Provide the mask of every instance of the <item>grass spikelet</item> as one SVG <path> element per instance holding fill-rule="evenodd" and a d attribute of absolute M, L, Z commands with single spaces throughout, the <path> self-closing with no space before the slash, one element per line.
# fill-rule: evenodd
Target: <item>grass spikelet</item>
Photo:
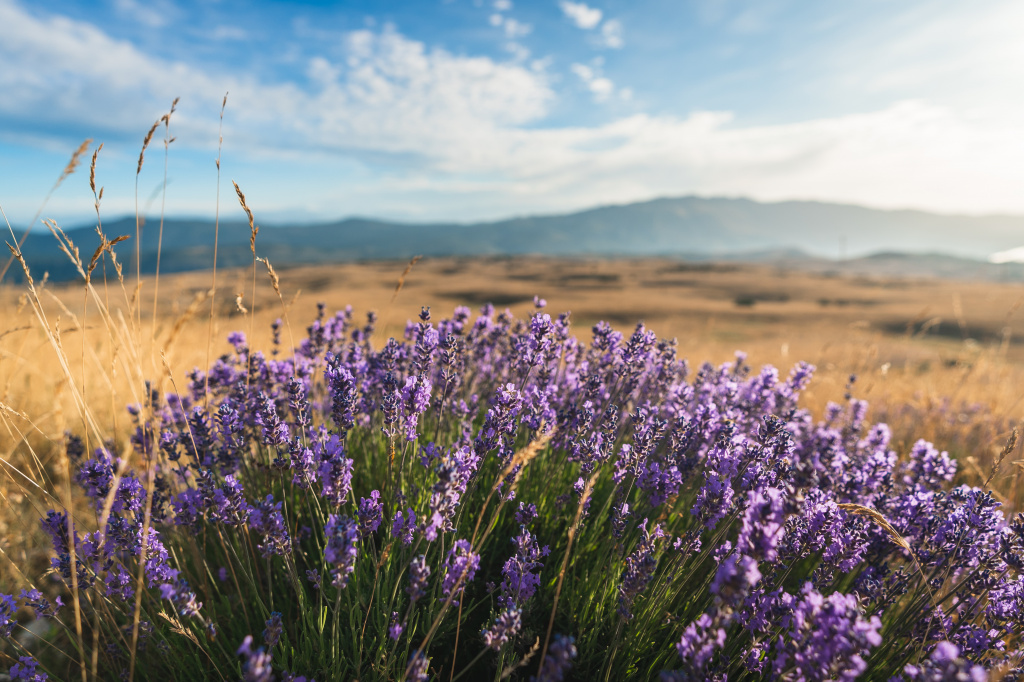
<path fill-rule="evenodd" d="M 140 173 L 143 166 L 145 152 L 149 145 L 156 130 L 163 121 L 163 117 L 155 121 L 145 136 L 143 142 L 140 152 L 137 165 L 137 177 Z"/>
<path fill-rule="evenodd" d="M 853 503 L 840 503 L 836 505 L 838 508 L 858 516 L 864 516 L 869 518 L 873 521 L 891 537 L 895 543 L 904 549 L 911 550 L 910 544 L 891 524 L 881 513 L 869 507 Z"/>
<path fill-rule="evenodd" d="M 1006 457 L 1014 451 L 1016 447 L 1018 439 L 1018 430 L 1015 426 L 1001 451 L 993 461 L 991 472 L 981 487 L 987 488 L 998 473 Z"/>
<path fill-rule="evenodd" d="M 55 185 L 55 188 L 60 185 L 63 181 L 77 170 L 80 162 L 80 158 L 88 149 L 92 142 L 91 137 L 83 141 L 73 154 L 71 158 L 59 177 Z"/>
<path fill-rule="evenodd" d="M 249 227 L 251 232 L 250 239 L 250 246 L 252 254 L 255 256 L 255 239 L 259 231 L 259 226 L 255 225 L 253 212 L 247 204 L 245 195 L 240 188 L 236 181 L 232 181 L 240 204 L 248 219 Z"/>
<path fill-rule="evenodd" d="M 104 145 L 100 143 L 94 152 L 91 160 L 90 167 L 89 182 L 91 191 L 96 195 L 96 167 L 98 155 Z"/>
<path fill-rule="evenodd" d="M 409 262 L 401 274 L 399 278 L 389 304 L 393 304 L 404 285 L 406 278 L 416 264 L 422 259 L 422 255 L 415 255 Z"/>
<path fill-rule="evenodd" d="M 268 258 L 261 257 L 257 257 L 257 261 L 264 263 L 273 289 L 283 304 L 283 298 L 281 293 L 279 277 Z"/>

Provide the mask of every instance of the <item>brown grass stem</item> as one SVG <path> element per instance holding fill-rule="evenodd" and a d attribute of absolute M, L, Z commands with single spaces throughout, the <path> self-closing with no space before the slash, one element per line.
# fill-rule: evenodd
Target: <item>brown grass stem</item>
<path fill-rule="evenodd" d="M 219 236 L 219 216 L 221 173 L 221 158 L 223 142 L 223 122 L 228 94 L 226 91 L 223 99 L 220 114 L 218 140 L 218 151 L 216 161 L 217 176 L 216 183 L 214 241 L 212 272 L 212 282 L 210 295 L 211 301 L 206 350 L 206 362 L 204 366 L 207 370 L 204 376 L 204 391 L 205 407 L 209 407 L 209 373 L 212 339 L 214 332 L 214 323 L 216 312 L 217 267 Z"/>

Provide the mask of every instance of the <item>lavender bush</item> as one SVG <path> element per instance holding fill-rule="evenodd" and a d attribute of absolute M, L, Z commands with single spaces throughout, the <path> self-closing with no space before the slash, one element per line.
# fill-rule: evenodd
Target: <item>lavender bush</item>
<path fill-rule="evenodd" d="M 393 680 L 507 679 L 566 680 L 830 679 L 983 680 L 996 670 L 1007 680 L 1022 677 L 1024 616 L 1024 514 L 1008 522 L 990 492 L 953 484 L 957 463 L 924 441 L 898 458 L 885 425 L 866 423 L 867 404 L 852 398 L 817 422 L 797 403 L 814 367 L 799 363 L 785 379 L 769 366 L 754 374 L 743 358 L 691 372 L 674 345 L 639 326 L 628 338 L 601 322 L 586 345 L 571 334 L 568 315 L 549 317 L 541 301 L 528 321 L 486 307 L 474 318 L 466 307 L 435 324 L 426 309 L 399 340 L 373 347 L 374 317 L 359 325 L 349 309 L 328 319 L 322 310 L 293 354 L 257 352 L 239 332 L 229 337 L 233 349 L 206 371 L 195 369 L 183 394 L 158 395 L 131 407 L 134 454 L 124 463 L 109 443 L 88 454 L 77 437 L 68 440 L 77 482 L 96 514 L 70 525 L 66 510 L 50 511 L 42 522 L 54 542 L 52 570 L 62 602 L 35 590 L 0 597 L 0 635 L 17 637 L 19 608 L 55 624 L 49 639 L 86 649 L 62 663 L 47 650 L 36 659 L 17 649 L 11 679 L 77 676 L 77 659 L 93 660 L 104 679 Z M 85 634 L 78 640 L 69 596 L 76 585 Z"/>

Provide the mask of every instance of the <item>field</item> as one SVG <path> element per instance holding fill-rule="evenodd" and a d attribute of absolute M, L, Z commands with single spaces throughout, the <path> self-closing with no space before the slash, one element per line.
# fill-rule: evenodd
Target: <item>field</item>
<path fill-rule="evenodd" d="M 5 471 L 0 484 L 5 510 L 0 519 L 3 593 L 46 571 L 53 551 L 37 520 L 50 508 L 68 502 L 87 518 L 92 502 L 72 496 L 64 432 L 78 433 L 128 457 L 133 428 L 124 406 L 142 402 L 140 388 L 146 379 L 161 391 L 185 392 L 187 373 L 233 351 L 226 339 L 230 331 L 246 332 L 250 347 L 289 357 L 323 302 L 328 315 L 351 304 L 357 326 L 369 311 L 376 311 L 376 350 L 390 337 L 402 337 L 423 306 L 429 306 L 433 320 L 449 317 L 456 306 L 509 308 L 517 319 L 530 319 L 536 295 L 547 300 L 546 313 L 570 311 L 573 334 L 588 344 L 594 324 L 604 319 L 629 338 L 638 321 L 662 338 L 675 338 L 692 374 L 706 361 L 717 365 L 735 361 L 735 351 L 744 351 L 755 375 L 765 363 L 778 367 L 783 378 L 799 360 L 818 367 L 798 403 L 819 420 L 826 416 L 828 403 L 847 404 L 851 396 L 869 402 L 868 422 L 885 421 L 892 427 L 891 448 L 905 461 L 918 438 L 929 440 L 959 462 L 955 482 L 990 486 L 1006 512 L 1024 508 L 1020 449 L 1003 449 L 1024 411 L 1024 311 L 1024 285 L 931 279 L 857 277 L 787 271 L 764 265 L 693 263 L 674 260 L 567 260 L 498 257 L 471 259 L 425 259 L 415 263 L 383 262 L 278 269 L 273 278 L 260 263 L 253 281 L 253 269 L 219 271 L 212 308 L 210 272 L 162 275 L 156 292 L 154 279 L 143 276 L 136 308 L 133 275 L 119 285 L 108 263 L 93 274 L 94 298 L 88 298 L 81 284 L 45 284 L 38 272 L 35 300 L 21 287 L 0 287 L 0 445 Z M 604 660 L 604 670 L 639 680 L 656 668 L 630 668 L 625 654 Z M 530 646 L 502 649 L 497 671 Z M 450 678 L 459 664 L 483 665 L 452 654 Z M 615 630 L 616 643 L 630 636 L 626 619 Z M 576 632 L 581 650 L 598 635 Z M 601 661 L 584 656 L 576 663 L 597 670 Z M 437 633 L 459 647 L 459 630 Z M 290 660 L 309 662 L 311 654 L 296 650 Z M 651 543 L 643 527 L 638 551 Z M 276 345 L 272 322 L 283 319 Z M 573 645 L 554 639 L 550 650 Z M 379 569 L 389 554 L 376 554 Z M 57 345 L 67 366 L 61 371 Z"/>
<path fill-rule="evenodd" d="M 786 372 L 799 359 L 816 365 L 815 379 L 804 395 L 804 404 L 820 416 L 827 401 L 842 402 L 851 373 L 858 377 L 852 394 L 871 403 L 872 417 L 891 422 L 904 452 L 918 437 L 932 440 L 958 458 L 976 457 L 982 469 L 1024 415 L 1024 285 L 922 278 L 865 277 L 806 273 L 759 265 L 694 263 L 672 260 L 573 260 L 497 257 L 473 259 L 423 259 L 413 266 L 395 293 L 407 262 L 381 262 L 280 269 L 280 299 L 261 263 L 256 283 L 255 346 L 269 347 L 272 321 L 283 316 L 283 298 L 294 338 L 301 336 L 322 301 L 329 313 L 351 305 L 357 317 L 376 310 L 380 337 L 400 336 L 422 306 L 447 316 L 458 304 L 476 309 L 488 302 L 524 317 L 533 309 L 533 296 L 545 298 L 551 312 L 571 311 L 574 328 L 583 339 L 600 319 L 627 333 L 640 321 L 661 337 L 678 339 L 680 355 L 692 364 L 729 362 L 737 351 L 747 352 L 754 367 L 769 363 Z M 51 370 L 55 357 L 29 306 L 18 304 L 26 291 L 19 286 L 0 289 L 5 329 L 0 337 L 0 403 L 32 416 L 32 427 L 16 420 L 15 442 L 10 431 L 0 432 L 0 452 L 13 453 L 21 433 L 60 434 L 59 420 L 74 420 L 74 401 Z M 210 272 L 162 275 L 156 316 L 157 342 L 176 376 L 207 364 L 210 301 L 200 301 L 211 289 Z M 220 272 L 211 345 L 214 358 L 228 349 L 226 334 L 237 329 L 249 332 L 251 319 L 237 310 L 235 295 L 243 291 L 243 305 L 250 306 L 252 269 Z M 107 332 L 87 316 L 85 387 L 115 387 L 117 398 L 103 416 L 110 420 L 130 399 L 129 385 L 108 384 L 111 346 Z M 82 342 L 77 328 L 82 316 L 82 285 L 50 285 L 45 298 L 53 326 L 60 322 L 72 358 Z M 999 490 L 1016 492 L 1016 468 L 1007 465 L 1001 472 Z M 141 315 L 147 339 L 152 307 L 144 294 Z M 115 301 L 125 299 L 115 282 L 107 294 Z M 150 357 L 152 376 L 163 375 L 157 359 Z M 64 399 L 56 411 L 53 396 Z"/>

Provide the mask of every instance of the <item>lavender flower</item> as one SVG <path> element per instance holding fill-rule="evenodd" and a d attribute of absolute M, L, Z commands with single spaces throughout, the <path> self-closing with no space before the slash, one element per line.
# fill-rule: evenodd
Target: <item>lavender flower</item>
<path fill-rule="evenodd" d="M 50 678 L 45 672 L 36 671 L 39 664 L 37 660 L 29 656 L 23 656 L 19 658 L 19 663 L 14 664 L 9 671 L 9 676 L 11 681 L 36 682 L 44 682 Z"/>
<path fill-rule="evenodd" d="M 684 664 L 691 672 L 698 673 L 704 671 L 712 659 L 717 649 L 721 649 L 725 646 L 726 638 L 725 630 L 717 625 L 713 620 L 711 616 L 706 613 L 685 628 L 680 641 L 676 646 L 677 651 Z"/>
<path fill-rule="evenodd" d="M 342 435 L 346 434 L 355 424 L 355 410 L 357 402 L 357 386 L 355 377 L 339 358 L 329 353 L 326 359 L 327 364 L 324 374 L 331 395 L 331 415 L 335 425 Z"/>
<path fill-rule="evenodd" d="M 941 641 L 935 647 L 930 655 L 928 660 L 921 665 L 908 664 L 904 669 L 904 673 L 912 680 L 920 680 L 924 682 L 944 682 L 948 681 L 981 682 L 988 680 L 988 675 L 983 667 L 971 663 L 961 657 L 959 648 L 954 644 L 948 641 Z"/>
<path fill-rule="evenodd" d="M 280 612 L 272 612 L 270 617 L 266 622 L 266 628 L 263 633 L 264 641 L 267 650 L 272 650 L 278 643 L 283 632 L 282 615 Z"/>
<path fill-rule="evenodd" d="M 268 446 L 279 447 L 286 445 L 290 437 L 289 427 L 279 416 L 276 404 L 271 396 L 260 390 L 257 400 L 257 408 L 255 412 L 255 422 L 260 428 L 261 443 Z"/>
<path fill-rule="evenodd" d="M 868 668 L 865 658 L 871 647 L 881 644 L 881 622 L 877 615 L 866 621 L 861 618 L 856 597 L 836 592 L 826 597 L 815 590 L 811 583 L 805 583 L 800 597 L 793 605 L 792 612 L 780 621 L 786 637 L 779 639 L 774 666 L 776 674 L 791 669 L 804 676 L 818 678 L 828 676 L 851 682 Z"/>
<path fill-rule="evenodd" d="M 401 541 L 403 545 L 408 546 L 412 543 L 416 527 L 416 516 L 412 509 L 408 509 L 404 514 L 400 511 L 396 512 L 392 525 L 392 536 Z"/>
<path fill-rule="evenodd" d="M 475 472 L 481 458 L 468 448 L 463 447 L 442 455 L 435 466 L 437 481 L 433 486 L 428 513 L 423 522 L 422 531 L 427 540 L 435 540 L 440 533 L 453 531 L 452 521 L 469 480 Z"/>
<path fill-rule="evenodd" d="M 527 525 L 537 518 L 538 514 L 537 509 L 535 504 L 527 504 L 523 502 L 519 502 L 518 509 L 515 514 L 516 522 L 523 526 Z"/>
<path fill-rule="evenodd" d="M 382 507 L 380 501 L 380 494 L 376 489 L 370 492 L 370 498 L 360 498 L 358 513 L 361 537 L 365 537 L 375 532 L 380 525 L 382 520 Z"/>
<path fill-rule="evenodd" d="M 426 595 L 427 581 L 431 572 L 430 567 L 426 564 L 424 555 L 420 555 L 413 559 L 410 565 L 409 580 L 409 585 L 406 589 L 411 601 L 414 602 Z"/>
<path fill-rule="evenodd" d="M 728 556 L 719 566 L 711 586 L 711 592 L 723 600 L 735 602 L 738 598 L 748 593 L 750 589 L 758 583 L 762 576 L 754 559 L 750 557 L 733 553 Z"/>
<path fill-rule="evenodd" d="M 633 618 L 630 609 L 634 600 L 650 582 L 657 566 L 657 558 L 655 554 L 658 540 L 664 537 L 664 533 L 660 525 L 655 525 L 652 531 L 648 531 L 646 518 L 641 525 L 642 538 L 635 551 L 625 558 L 625 567 L 619 587 L 619 614 L 627 620 Z"/>
<path fill-rule="evenodd" d="M 17 624 L 16 613 L 17 609 L 17 605 L 12 595 L 0 594 L 0 637 L 8 638 L 12 635 L 13 629 Z"/>
<path fill-rule="evenodd" d="M 389 623 L 388 634 L 389 638 L 395 641 L 399 640 L 404 629 L 404 625 L 400 621 L 398 612 L 392 612 Z"/>
<path fill-rule="evenodd" d="M 319 456 L 320 462 L 318 469 L 318 473 L 324 498 L 336 508 L 344 502 L 350 491 L 351 487 L 353 460 L 344 457 L 344 449 L 339 439 L 336 435 L 323 442 L 316 442 L 313 452 Z"/>
<path fill-rule="evenodd" d="M 347 586 L 350 575 L 354 572 L 358 549 L 357 545 L 359 538 L 358 526 L 355 521 L 347 517 L 330 514 L 325 529 L 327 543 L 324 552 L 326 562 L 332 566 L 332 579 L 331 584 L 342 589 Z"/>
<path fill-rule="evenodd" d="M 782 492 L 776 488 L 770 488 L 752 490 L 748 493 L 747 504 L 736 549 L 741 553 L 763 561 L 775 562 L 778 555 L 777 548 L 783 532 L 783 505 Z"/>
<path fill-rule="evenodd" d="M 33 610 L 35 618 L 53 618 L 58 610 L 63 604 L 61 598 L 57 597 L 56 602 L 51 604 L 38 589 L 29 590 L 22 590 L 19 596 L 25 606 Z M 2 603 L 4 595 L 0 595 L 0 603 Z M 0 605 L 0 614 L 4 608 Z M 3 625 L 0 625 L 0 630 L 2 630 Z"/>
<path fill-rule="evenodd" d="M 405 680 L 412 682 L 426 682 L 429 678 L 429 667 L 430 659 L 425 657 L 423 653 L 418 650 L 413 653 L 409 661 L 406 669 Z"/>
<path fill-rule="evenodd" d="M 539 675 L 529 678 L 534 682 L 562 682 L 572 666 L 572 662 L 577 656 L 574 637 L 555 634 L 540 669 Z"/>
<path fill-rule="evenodd" d="M 495 651 L 499 651 L 504 645 L 518 633 L 522 626 L 521 617 L 521 608 L 507 608 L 498 615 L 491 627 L 481 631 L 485 646 Z"/>
<path fill-rule="evenodd" d="M 253 639 L 251 635 L 247 635 L 235 655 L 243 657 L 242 668 L 244 682 L 273 682 L 273 672 L 271 666 L 271 655 L 261 647 L 253 651 L 252 647 Z"/>
<path fill-rule="evenodd" d="M 161 598 L 171 601 L 174 606 L 177 613 L 184 617 L 198 617 L 200 609 L 202 608 L 202 603 L 197 601 L 195 593 L 190 591 L 188 583 L 183 579 L 179 579 L 176 584 L 166 583 L 160 585 Z"/>
<path fill-rule="evenodd" d="M 498 603 L 507 609 L 521 607 L 535 592 L 540 583 L 539 571 L 544 566 L 539 560 L 549 554 L 549 546 L 540 547 L 535 536 L 521 525 L 519 535 L 511 539 L 516 549 L 515 553 L 504 565 L 502 570 L 503 580 L 500 587 L 502 593 L 498 598 Z"/>
<path fill-rule="evenodd" d="M 445 570 L 441 585 L 442 593 L 446 597 L 454 592 L 456 596 L 464 591 L 465 586 L 473 579 L 480 563 L 480 555 L 473 552 L 469 541 L 461 539 L 449 550 L 445 566 Z M 452 605 L 458 605 L 458 600 L 453 600 Z"/>
<path fill-rule="evenodd" d="M 291 553 L 292 543 L 281 509 L 282 502 L 274 503 L 272 495 L 268 495 L 264 501 L 251 508 L 249 514 L 249 525 L 252 530 L 264 534 L 264 541 L 258 545 L 264 557 L 276 556 L 285 556 Z"/>

